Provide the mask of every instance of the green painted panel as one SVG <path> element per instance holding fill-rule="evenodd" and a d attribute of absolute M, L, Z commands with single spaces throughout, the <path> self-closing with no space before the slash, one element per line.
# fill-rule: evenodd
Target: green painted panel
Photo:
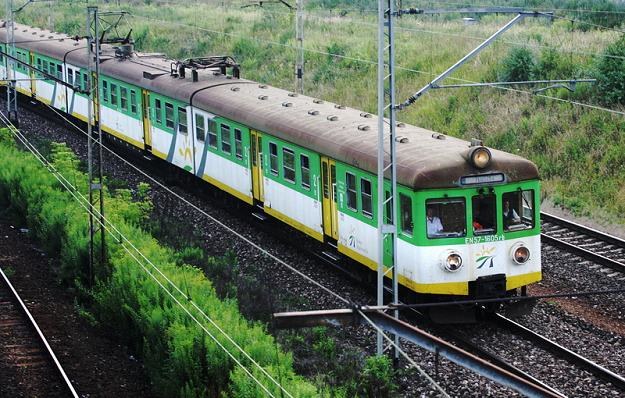
<path fill-rule="evenodd" d="M 149 118 L 152 125 L 160 129 L 169 133 L 174 134 L 174 129 L 178 122 L 178 108 L 186 108 L 187 104 L 169 97 L 153 92 L 149 92 L 150 112 Z M 168 117 L 166 110 L 168 105 L 169 103 L 172 107 L 171 123 L 168 125 L 167 121 Z M 157 107 L 157 103 L 160 103 L 160 107 Z"/>
<path fill-rule="evenodd" d="M 141 88 L 127 83 L 120 80 L 109 77 L 101 74 L 99 84 L 101 105 L 108 108 L 113 109 L 125 115 L 138 120 L 142 120 Z M 171 99 L 167 102 L 173 102 Z"/>
<path fill-rule="evenodd" d="M 249 128 L 241 124 L 225 118 L 215 116 L 214 121 L 208 128 L 214 128 L 217 136 L 217 147 L 210 146 L 207 141 L 206 146 L 209 151 L 238 164 L 248 169 L 251 169 L 250 162 L 250 132 Z M 240 141 L 237 140 L 237 131 L 240 131 Z M 227 152 L 228 144 L 230 150 Z M 229 131 L 229 140 L 228 138 Z"/>

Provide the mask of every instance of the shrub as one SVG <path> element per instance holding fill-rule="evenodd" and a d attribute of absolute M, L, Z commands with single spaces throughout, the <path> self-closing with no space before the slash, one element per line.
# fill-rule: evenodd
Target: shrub
<path fill-rule="evenodd" d="M 500 81 L 525 81 L 531 79 L 535 68 L 535 64 L 533 54 L 526 48 L 523 47 L 519 48 L 514 48 L 510 50 L 508 54 L 503 60 L 500 67 L 499 78 Z"/>
<path fill-rule="evenodd" d="M 600 57 L 597 67 L 597 83 L 596 98 L 606 105 L 617 104 L 625 105 L 625 37 L 622 37 L 609 46 L 606 50 L 603 57 Z"/>

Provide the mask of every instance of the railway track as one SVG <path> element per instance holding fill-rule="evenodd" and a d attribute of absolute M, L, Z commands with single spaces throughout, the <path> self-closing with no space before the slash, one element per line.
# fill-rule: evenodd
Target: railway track
<path fill-rule="evenodd" d="M 543 242 L 554 246 L 576 255 L 594 263 L 607 267 L 619 273 L 625 273 L 625 240 L 591 228 L 541 211 L 542 229 L 541 238 Z"/>
<path fill-rule="evenodd" d="M 77 393 L 37 324 L 4 272 L 0 268 L 0 340 L 2 344 L 0 348 L 0 360 L 4 366 L 13 367 L 20 376 L 23 382 L 19 387 L 26 396 L 69 396 L 78 397 Z M 2 390 L 11 391 L 14 386 L 10 386 L 8 381 L 3 380 Z"/>
<path fill-rule="evenodd" d="M 492 320 L 499 326 L 521 335 L 558 357 L 566 360 L 578 367 L 587 371 L 599 378 L 612 384 L 621 390 L 625 392 L 625 378 L 570 350 L 534 331 L 525 326 L 518 323 L 499 314 L 492 314 Z"/>

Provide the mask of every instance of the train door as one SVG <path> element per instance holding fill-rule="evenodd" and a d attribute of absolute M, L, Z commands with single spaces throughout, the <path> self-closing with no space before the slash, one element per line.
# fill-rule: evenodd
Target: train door
<path fill-rule="evenodd" d="M 30 68 L 28 68 L 28 74 L 31 80 L 30 79 L 31 89 L 31 93 L 34 98 L 36 95 L 36 76 L 34 71 Z M 35 65 L 35 57 L 34 53 L 30 52 L 29 54 L 30 60 L 30 65 Z"/>
<path fill-rule="evenodd" d="M 262 146 L 262 133 L 251 129 L 251 145 L 252 173 L 253 195 L 254 199 L 262 203 L 264 202 L 264 186 L 262 166 L 263 165 Z"/>
<path fill-rule="evenodd" d="M 338 241 L 338 228 L 337 205 L 336 169 L 335 161 L 323 156 L 321 159 L 322 171 L 323 218 L 324 228 L 324 234 Z"/>
<path fill-rule="evenodd" d="M 146 147 L 151 147 L 151 131 L 149 113 L 149 100 L 148 91 L 144 89 L 142 92 L 142 102 L 143 122 L 143 126 L 144 142 Z"/>

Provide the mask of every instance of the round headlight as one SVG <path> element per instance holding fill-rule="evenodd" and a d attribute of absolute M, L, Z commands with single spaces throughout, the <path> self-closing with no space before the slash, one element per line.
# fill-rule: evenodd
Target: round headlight
<path fill-rule="evenodd" d="M 462 266 L 463 263 L 462 258 L 458 253 L 450 253 L 446 258 L 444 263 L 444 267 L 447 271 L 452 272 L 458 271 Z"/>
<path fill-rule="evenodd" d="M 491 154 L 489 150 L 485 147 L 477 147 L 472 151 L 470 156 L 471 162 L 474 167 L 481 169 L 486 168 L 490 164 L 491 158 Z"/>
<path fill-rule="evenodd" d="M 528 248 L 524 246 L 520 245 L 514 249 L 512 254 L 512 258 L 515 263 L 519 264 L 523 264 L 525 263 L 529 260 L 530 256 L 530 252 Z"/>

